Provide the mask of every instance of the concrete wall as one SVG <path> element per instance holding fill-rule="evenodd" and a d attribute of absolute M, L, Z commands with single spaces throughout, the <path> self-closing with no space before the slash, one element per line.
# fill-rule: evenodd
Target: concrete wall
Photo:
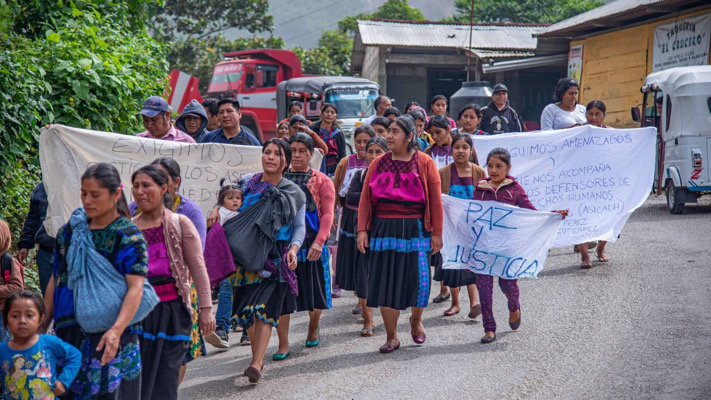
<path fill-rule="evenodd" d="M 652 57 L 655 27 L 692 16 L 709 13 L 709 9 L 699 12 L 684 14 L 667 19 L 598 35 L 580 40 L 575 40 L 570 43 L 571 47 L 583 43 L 583 62 L 579 102 L 585 104 L 592 100 L 601 99 L 607 106 L 606 124 L 613 127 L 623 128 L 640 126 L 631 119 L 630 109 L 643 101 L 639 89 L 644 83 L 646 76 L 652 72 Z"/>

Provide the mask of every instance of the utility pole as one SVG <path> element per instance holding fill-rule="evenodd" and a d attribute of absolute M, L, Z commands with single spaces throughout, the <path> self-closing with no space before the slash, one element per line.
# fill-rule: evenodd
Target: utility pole
<path fill-rule="evenodd" d="M 469 44 L 467 54 L 467 81 L 470 81 L 471 53 L 472 42 L 473 22 L 473 12 L 474 0 L 471 0 L 470 7 L 470 17 Z"/>

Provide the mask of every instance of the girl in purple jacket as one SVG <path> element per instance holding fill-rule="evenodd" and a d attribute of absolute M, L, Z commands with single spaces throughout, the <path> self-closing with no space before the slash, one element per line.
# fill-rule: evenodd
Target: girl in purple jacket
<path fill-rule="evenodd" d="M 495 148 L 487 155 L 487 168 L 489 177 L 478 181 L 475 186 L 473 200 L 496 201 L 527 209 L 536 210 L 530 201 L 523 187 L 509 174 L 511 167 L 511 158 L 509 152 L 502 148 Z M 496 338 L 496 323 L 492 311 L 493 277 L 489 275 L 477 274 L 476 279 L 477 288 L 479 292 L 485 336 L 481 339 L 481 343 L 492 343 Z M 521 317 L 519 298 L 519 290 L 516 279 L 510 280 L 499 277 L 499 286 L 507 298 L 509 311 L 509 324 L 512 330 L 516 330 L 520 327 Z M 564 219 L 568 214 L 567 210 L 553 211 L 561 213 Z"/>

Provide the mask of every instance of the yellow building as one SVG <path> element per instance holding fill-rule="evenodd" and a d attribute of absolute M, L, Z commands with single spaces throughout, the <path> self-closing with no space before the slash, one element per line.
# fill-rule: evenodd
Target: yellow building
<path fill-rule="evenodd" d="M 694 0 L 617 0 L 546 28 L 538 34 L 539 45 L 558 44 L 562 41 L 569 41 L 568 75 L 580 80 L 580 92 L 579 102 L 583 104 L 596 99 L 602 100 L 607 106 L 606 124 L 618 128 L 639 126 L 631 118 L 630 108 L 641 103 L 640 87 L 644 84 L 646 76 L 653 72 L 679 66 L 710 64 L 709 45 L 711 38 L 711 2 Z"/>

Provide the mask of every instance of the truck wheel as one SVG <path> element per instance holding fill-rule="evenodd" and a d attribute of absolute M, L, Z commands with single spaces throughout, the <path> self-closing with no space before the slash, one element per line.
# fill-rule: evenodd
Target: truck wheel
<path fill-rule="evenodd" d="M 682 214 L 685 206 L 685 203 L 678 202 L 676 198 L 677 196 L 677 190 L 674 185 L 673 181 L 669 180 L 666 184 L 665 189 L 666 195 L 667 207 L 670 213 L 675 214 Z"/>

